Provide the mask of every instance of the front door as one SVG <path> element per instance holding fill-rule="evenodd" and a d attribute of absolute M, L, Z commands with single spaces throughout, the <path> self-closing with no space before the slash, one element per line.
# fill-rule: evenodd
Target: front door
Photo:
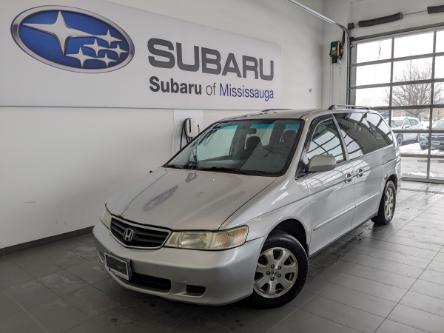
<path fill-rule="evenodd" d="M 305 210 L 310 213 L 310 221 L 312 221 L 312 236 L 310 244 L 311 253 L 316 252 L 351 229 L 355 204 L 354 191 L 354 181 L 352 165 L 347 161 L 337 127 L 333 119 L 331 117 L 319 122 L 312 133 L 310 140 L 307 146 L 304 159 L 308 163 L 311 158 L 316 155 L 331 155 L 335 157 L 337 164 L 336 168 L 330 171 L 313 173 L 306 176 L 305 182 L 310 194 L 310 199 Z"/>

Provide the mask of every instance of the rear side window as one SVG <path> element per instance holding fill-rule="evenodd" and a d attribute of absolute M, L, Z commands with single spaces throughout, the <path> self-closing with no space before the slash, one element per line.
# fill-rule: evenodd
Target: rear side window
<path fill-rule="evenodd" d="M 317 126 L 314 131 L 307 150 L 306 155 L 309 160 L 316 155 L 330 155 L 335 157 L 336 161 L 340 162 L 345 160 L 345 158 L 341 142 L 340 137 L 335 124 L 333 120 L 329 119 L 321 122 Z"/>
<path fill-rule="evenodd" d="M 390 129 L 382 118 L 377 113 L 350 112 L 352 113 L 336 114 L 335 116 L 338 122 L 350 159 L 358 157 L 386 146 L 392 143 L 391 134 Z"/>
<path fill-rule="evenodd" d="M 382 116 L 376 113 L 367 113 L 366 119 L 370 126 L 370 129 L 374 132 L 374 137 L 377 143 L 379 148 L 382 148 L 389 145 L 393 144 L 392 132 L 390 128 Z"/>

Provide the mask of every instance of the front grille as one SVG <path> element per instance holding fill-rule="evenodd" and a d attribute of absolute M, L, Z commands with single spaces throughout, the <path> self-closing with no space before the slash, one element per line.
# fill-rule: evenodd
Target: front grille
<path fill-rule="evenodd" d="M 165 242 L 170 233 L 168 230 L 154 227 L 137 225 L 117 218 L 112 218 L 111 225 L 111 231 L 115 238 L 124 245 L 129 247 L 142 248 L 158 248 L 162 246 Z M 125 237 L 125 234 L 131 234 L 131 237 Z"/>

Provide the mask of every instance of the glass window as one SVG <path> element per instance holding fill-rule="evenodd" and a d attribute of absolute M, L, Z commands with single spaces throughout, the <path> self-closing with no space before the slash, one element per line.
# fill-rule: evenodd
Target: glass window
<path fill-rule="evenodd" d="M 383 64 L 358 66 L 356 70 L 356 86 L 374 84 L 389 83 L 390 81 L 391 67 L 391 63 L 385 63 Z"/>
<path fill-rule="evenodd" d="M 411 35 L 400 37 L 396 37 L 394 41 L 394 58 L 411 56 L 425 54 L 433 52 L 433 40 L 434 32 L 427 32 L 425 33 Z"/>
<path fill-rule="evenodd" d="M 415 119 L 411 118 L 409 118 L 410 125 L 413 126 L 417 126 L 419 125 L 419 121 Z"/>
<path fill-rule="evenodd" d="M 444 104 L 444 84 L 443 82 L 439 82 L 434 84 L 434 104 Z"/>
<path fill-rule="evenodd" d="M 444 180 L 444 159 L 442 158 L 432 158 L 430 162 L 430 177 L 433 178 L 441 180 Z"/>
<path fill-rule="evenodd" d="M 403 177 L 419 178 L 423 178 L 425 179 L 427 175 L 427 158 L 425 157 L 402 157 L 401 166 L 401 173 Z"/>
<path fill-rule="evenodd" d="M 396 110 L 392 111 L 392 127 L 395 132 L 395 137 L 398 143 L 398 145 L 402 154 L 410 154 L 427 155 L 428 151 L 427 134 L 425 133 L 412 132 L 404 133 L 397 133 L 396 130 L 406 130 L 425 129 L 429 127 L 430 109 L 407 109 L 405 110 Z"/>
<path fill-rule="evenodd" d="M 318 124 L 313 134 L 307 150 L 306 155 L 309 160 L 314 156 L 319 155 L 329 155 L 334 156 L 337 162 L 345 160 L 345 156 L 344 155 L 340 138 L 334 121 L 331 118 L 330 120 L 326 120 Z"/>
<path fill-rule="evenodd" d="M 431 137 L 431 145 L 432 147 L 431 154 L 434 155 L 444 156 L 444 133 L 432 132 Z M 440 130 L 440 131 L 444 130 L 444 109 L 433 109 L 433 115 L 432 130 Z M 444 163 L 441 167 L 441 171 L 444 167 Z M 436 162 L 437 163 L 441 163 L 443 162 Z"/>
<path fill-rule="evenodd" d="M 272 131 L 273 123 L 258 123 L 256 124 L 252 124 L 250 128 L 251 128 L 249 133 L 247 133 L 247 136 L 245 142 L 245 147 L 244 147 L 246 150 L 246 145 L 248 144 L 250 136 L 251 138 L 252 136 L 254 141 L 255 137 L 259 137 L 260 141 L 262 145 L 268 145 Z"/>
<path fill-rule="evenodd" d="M 444 30 L 437 32 L 436 45 L 436 52 L 444 52 Z"/>
<path fill-rule="evenodd" d="M 394 86 L 392 91 L 392 106 L 400 106 L 429 105 L 431 102 L 431 83 L 425 84 L 414 84 L 406 85 Z"/>
<path fill-rule="evenodd" d="M 444 109 L 442 108 L 436 108 L 438 109 L 434 109 L 432 115 L 432 124 L 440 120 L 444 120 Z"/>
<path fill-rule="evenodd" d="M 444 119 L 440 119 L 440 120 L 435 121 L 432 126 L 432 129 L 437 130 L 444 130 Z"/>
<path fill-rule="evenodd" d="M 390 88 L 388 87 L 377 87 L 379 88 L 374 88 L 356 89 L 356 105 L 367 106 L 371 107 L 378 106 L 388 106 L 389 102 Z"/>
<path fill-rule="evenodd" d="M 423 59 L 419 59 L 403 61 L 398 61 L 394 62 L 393 75 L 393 82 L 401 82 L 432 79 L 432 58 L 425 58 Z"/>
<path fill-rule="evenodd" d="M 376 141 L 379 148 L 380 148 L 393 144 L 391 129 L 383 118 L 378 114 L 369 112 L 367 115 L 366 119 L 370 127 L 370 130 L 374 133 L 374 137 Z"/>
<path fill-rule="evenodd" d="M 199 157 L 204 160 L 215 158 L 218 158 L 229 155 L 230 150 L 232 141 L 237 129 L 238 129 L 238 125 L 232 124 L 234 125 L 223 126 L 219 130 L 214 132 L 212 136 L 212 140 L 201 145 L 197 148 L 198 150 Z"/>
<path fill-rule="evenodd" d="M 385 139 L 381 138 L 379 142 L 376 138 L 376 133 L 374 130 L 374 126 L 369 124 L 366 119 L 366 113 L 362 112 L 353 112 L 349 113 L 339 114 L 335 115 L 343 135 L 347 150 L 349 154 L 350 158 L 354 158 L 369 153 L 378 149 L 382 146 L 386 146 Z"/>
<path fill-rule="evenodd" d="M 406 125 L 413 126 L 416 128 L 424 129 L 428 128 L 429 124 L 430 111 L 427 109 L 408 109 L 404 110 L 393 110 L 392 112 L 391 127 L 395 129 L 406 129 Z"/>
<path fill-rule="evenodd" d="M 406 129 L 407 125 L 410 126 L 415 126 L 421 128 L 419 129 L 427 128 L 430 116 L 430 111 L 427 109 L 406 109 L 404 110 L 393 110 L 392 113 L 392 125 L 391 123 L 392 128 L 401 129 Z"/>
<path fill-rule="evenodd" d="M 298 119 L 278 120 L 255 120 L 239 120 L 216 123 L 204 132 L 195 140 L 178 153 L 166 166 L 171 168 L 204 170 L 209 171 L 271 176 L 282 174 L 292 157 L 303 123 Z"/>
<path fill-rule="evenodd" d="M 382 40 L 375 41 L 362 43 L 357 44 L 357 63 L 372 61 L 387 59 L 391 58 L 391 51 L 392 43 L 391 39 L 386 39 Z"/>
<path fill-rule="evenodd" d="M 410 133 L 399 133 L 395 134 L 401 154 L 409 154 L 422 155 L 426 156 L 428 153 L 428 133 L 408 132 Z"/>
<path fill-rule="evenodd" d="M 435 58 L 435 78 L 444 78 L 444 56 L 440 56 Z"/>

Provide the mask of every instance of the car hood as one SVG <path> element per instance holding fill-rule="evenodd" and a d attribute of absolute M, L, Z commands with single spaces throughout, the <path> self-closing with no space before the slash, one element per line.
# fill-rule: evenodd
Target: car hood
<path fill-rule="evenodd" d="M 275 178 L 215 172 L 164 168 L 160 168 L 137 185 L 107 202 L 108 209 L 113 214 L 138 223 L 180 230 L 192 229 L 211 230 L 217 230 L 226 219 L 253 197 L 273 182 Z"/>

